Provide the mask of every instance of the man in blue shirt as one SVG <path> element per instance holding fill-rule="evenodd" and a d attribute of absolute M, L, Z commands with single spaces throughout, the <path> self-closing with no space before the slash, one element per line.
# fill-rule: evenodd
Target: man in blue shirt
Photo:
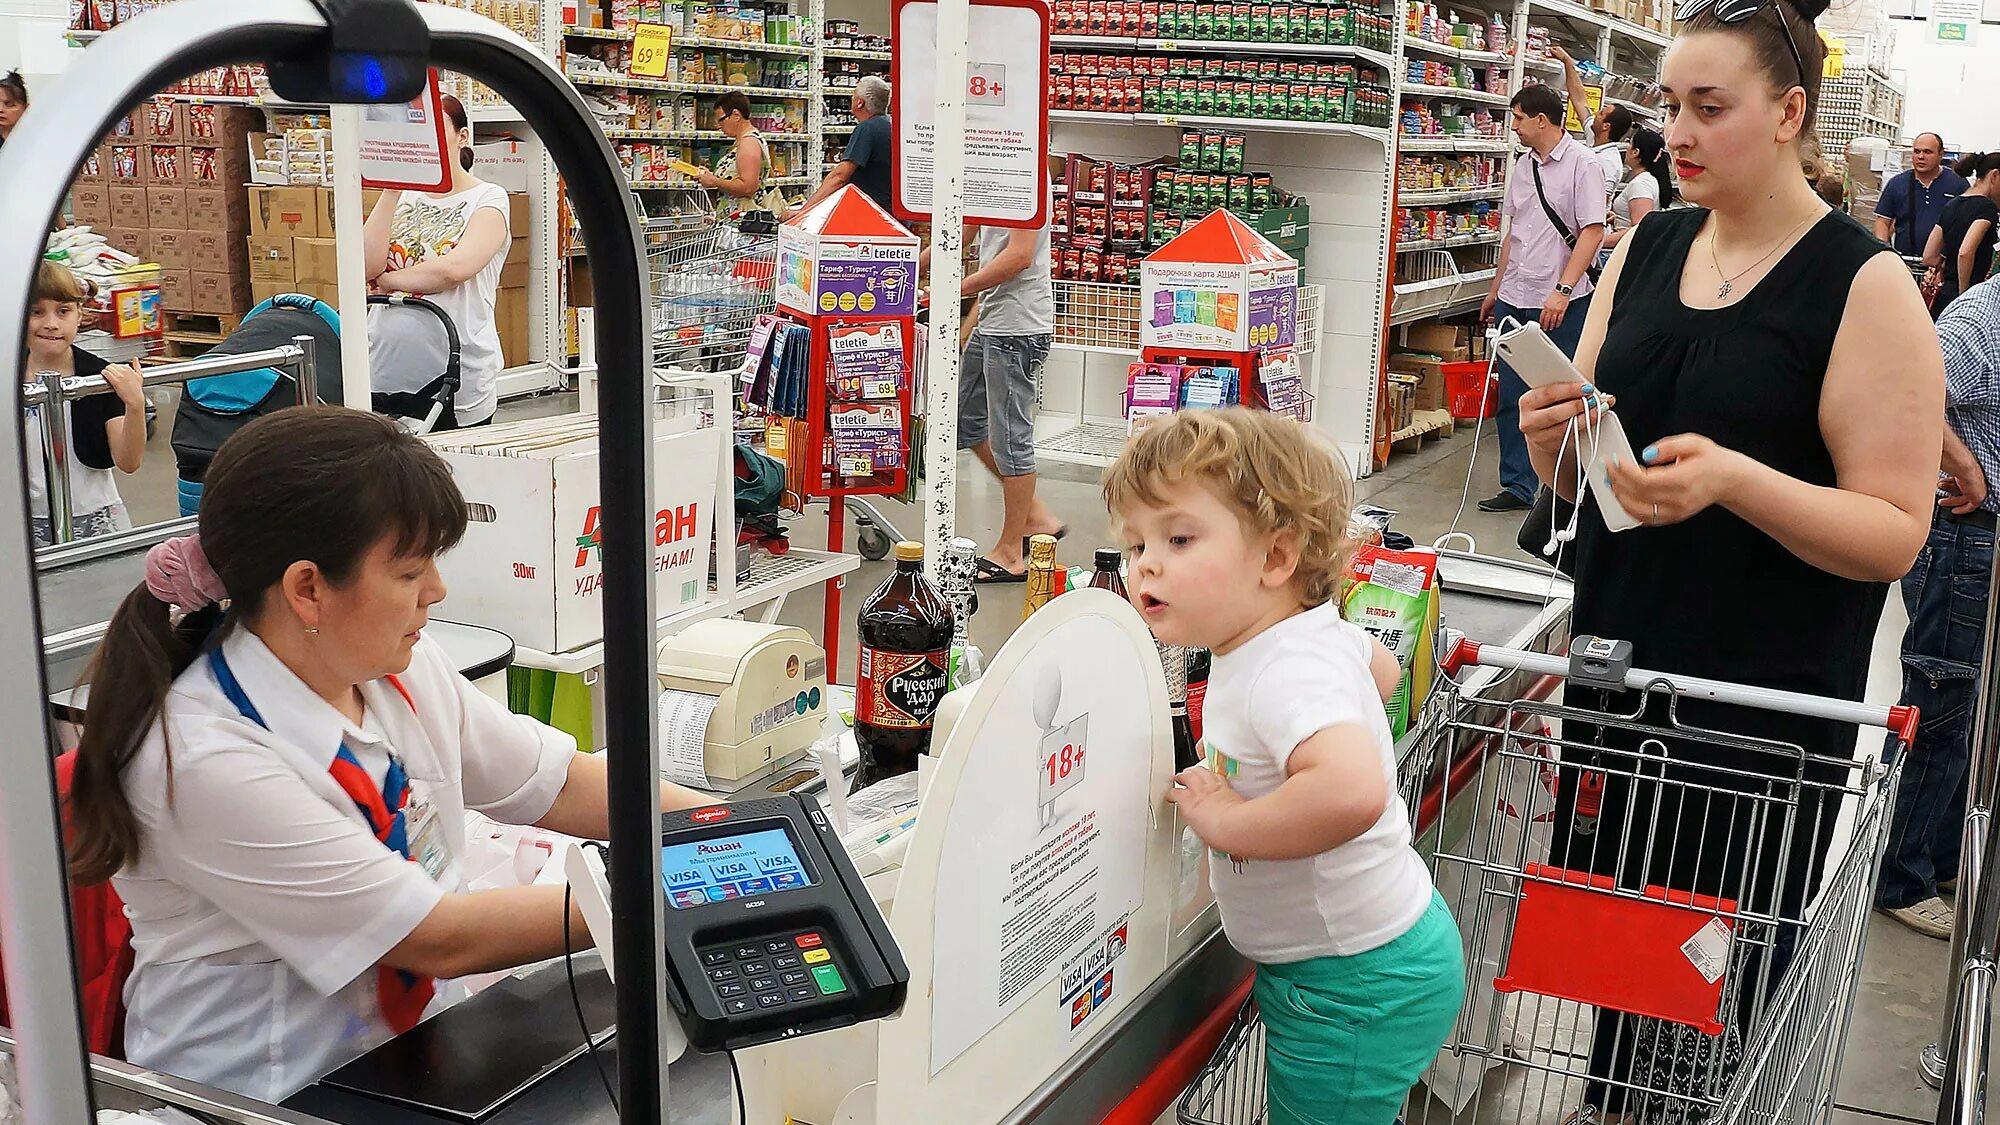
<path fill-rule="evenodd" d="M 850 102 L 857 124 L 841 159 L 827 174 L 822 183 L 798 210 L 809 209 L 839 191 L 842 186 L 852 182 L 886 211 L 892 209 L 893 135 L 893 121 L 888 112 L 892 88 L 881 77 L 870 75 L 860 80 Z"/>
<path fill-rule="evenodd" d="M 1876 907 L 1921 934 L 1948 941 L 1956 912 L 1947 898 L 1955 896 L 1966 807 L 1971 734 L 1978 701 L 1999 497 L 1988 488 L 2000 472 L 2000 282 L 1986 281 L 1971 288 L 1945 310 L 1937 325 L 1948 380 L 1940 494 L 1926 546 L 1901 586 L 1911 620 L 1903 642 L 1904 702 L 1921 708 L 1922 721 L 1904 769 L 1876 893 Z"/>
<path fill-rule="evenodd" d="M 1968 190 L 1970 185 L 1964 178 L 1942 164 L 1943 143 L 1939 134 L 1927 132 L 1918 135 L 1912 146 L 1912 168 L 1891 179 L 1882 192 L 1875 211 L 1875 232 L 1878 239 L 1893 246 L 1900 255 L 1922 256 L 1931 231 L 1937 224 L 1946 202 Z"/>

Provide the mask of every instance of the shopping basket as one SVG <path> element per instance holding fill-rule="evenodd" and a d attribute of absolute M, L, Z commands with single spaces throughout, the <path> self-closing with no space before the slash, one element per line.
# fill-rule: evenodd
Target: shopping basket
<path fill-rule="evenodd" d="M 1455 1028 L 1404 1108 L 1408 1124 L 1562 1122 L 1584 1104 L 1644 1124 L 1819 1122 L 1828 1116 L 1853 1003 L 1866 924 L 1900 763 L 1813 753 L 1771 734 L 1810 720 L 1886 729 L 1904 751 L 1915 734 L 1916 712 L 1630 668 L 1628 645 L 1577 637 L 1568 657 L 1489 647 L 1453 635 L 1419 724 L 1405 783 L 1422 850 L 1465 938 L 1468 998 Z M 1178 1108 L 1184 1125 L 1262 1125 L 1264 1052 L 1254 1005 L 1249 1002 Z M 1476 666 L 1525 674 L 1533 683 L 1522 699 L 1485 698 L 1462 687 L 1461 674 Z M 1759 729 L 1727 733 L 1714 718 Z"/>

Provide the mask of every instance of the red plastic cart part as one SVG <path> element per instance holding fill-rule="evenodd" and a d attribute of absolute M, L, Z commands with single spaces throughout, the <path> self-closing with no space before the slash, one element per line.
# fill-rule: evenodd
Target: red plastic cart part
<path fill-rule="evenodd" d="M 1890 708 L 1888 727 L 1899 739 L 1903 749 L 1908 749 L 1913 745 L 1920 719 L 1920 709 L 1910 705 L 1897 705 Z"/>
<path fill-rule="evenodd" d="M 1529 863 L 1522 881 L 1507 965 L 1493 985 L 1499 993 L 1528 992 L 1687 1025 L 1712 1036 L 1726 1027 L 1718 1018 L 1733 934 L 1736 901 L 1647 885 L 1640 900 L 1618 894 L 1613 877 Z M 1702 957 L 1712 969 L 1712 981 L 1696 964 Z M 1705 935 L 1719 922 L 1723 933 Z"/>
<path fill-rule="evenodd" d="M 1441 669 L 1447 677 L 1454 678 L 1464 666 L 1477 664 L 1481 647 L 1480 643 L 1464 636 L 1460 636 L 1454 640 L 1441 665 Z"/>

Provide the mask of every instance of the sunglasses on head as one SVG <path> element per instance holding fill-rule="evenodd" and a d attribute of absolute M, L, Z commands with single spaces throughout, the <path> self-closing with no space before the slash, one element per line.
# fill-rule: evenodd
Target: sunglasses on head
<path fill-rule="evenodd" d="M 1770 5 L 1786 3 L 1786 0 L 1682 0 L 1676 10 L 1676 21 L 1683 22 L 1691 20 L 1713 9 L 1715 19 L 1726 25 L 1740 24 L 1750 19 Z M 1796 64 L 1800 87 L 1806 86 L 1805 66 L 1790 25 L 1781 10 L 1776 15 L 1780 22 L 1785 43 Z"/>

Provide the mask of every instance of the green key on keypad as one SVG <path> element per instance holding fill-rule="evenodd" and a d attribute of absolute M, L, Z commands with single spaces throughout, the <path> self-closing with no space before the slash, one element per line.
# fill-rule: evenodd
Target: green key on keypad
<path fill-rule="evenodd" d="M 847 987 L 836 966 L 832 965 L 817 965 L 812 968 L 813 975 L 822 995 L 832 995 L 845 991 Z"/>

